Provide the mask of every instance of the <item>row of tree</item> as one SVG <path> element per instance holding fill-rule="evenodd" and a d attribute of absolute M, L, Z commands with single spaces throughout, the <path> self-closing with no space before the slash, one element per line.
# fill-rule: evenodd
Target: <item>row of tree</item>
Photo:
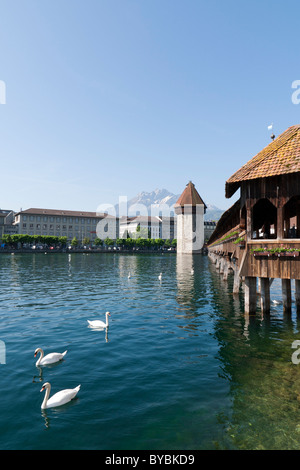
<path fill-rule="evenodd" d="M 66 246 L 67 242 L 67 237 L 61 236 L 60 237 L 54 236 L 35 235 L 19 234 L 10 235 L 5 233 L 1 238 L 2 243 L 9 246 L 16 247 L 20 244 L 22 247 L 26 244 L 35 245 L 41 244 L 49 246 L 57 246 L 61 247 Z"/>
<path fill-rule="evenodd" d="M 103 246 L 110 247 L 115 246 L 124 248 L 128 249 L 133 248 L 151 248 L 158 249 L 162 247 L 168 248 L 173 247 L 175 248 L 177 244 L 177 240 L 173 239 L 172 241 L 169 240 L 145 238 L 118 238 L 114 240 L 108 237 L 104 240 L 97 238 L 93 241 L 93 245 L 98 247 Z M 80 243 L 75 236 L 71 242 L 71 247 L 77 247 Z M 90 245 L 90 240 L 86 237 L 81 244 L 86 245 Z"/>
<path fill-rule="evenodd" d="M 71 246 L 75 248 L 82 245 L 85 246 L 89 246 L 93 245 L 97 247 L 105 246 L 108 247 L 116 246 L 128 249 L 133 248 L 149 248 L 158 249 L 163 247 L 167 248 L 172 247 L 176 247 L 177 242 L 174 238 L 172 241 L 168 240 L 145 238 L 139 238 L 135 239 L 131 238 L 118 238 L 114 240 L 107 237 L 105 240 L 96 237 L 92 244 L 90 238 L 86 237 L 80 242 L 75 236 L 71 242 Z M 5 235 L 2 236 L 2 244 L 4 244 L 15 248 L 19 246 L 23 247 L 25 245 L 40 245 L 51 247 L 65 248 L 68 242 L 67 237 L 59 236 L 29 235 L 23 234 Z"/>

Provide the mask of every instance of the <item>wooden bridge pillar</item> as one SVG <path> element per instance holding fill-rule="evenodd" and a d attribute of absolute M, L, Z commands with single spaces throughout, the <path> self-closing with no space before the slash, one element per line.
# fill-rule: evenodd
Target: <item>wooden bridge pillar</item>
<path fill-rule="evenodd" d="M 223 275 L 223 279 L 226 280 L 228 279 L 228 274 L 230 267 L 230 260 L 228 255 L 227 254 L 224 258 L 224 266 Z"/>
<path fill-rule="evenodd" d="M 291 293 L 291 280 L 289 279 L 282 279 L 282 291 L 283 309 L 284 313 L 291 313 L 292 300 Z"/>
<path fill-rule="evenodd" d="M 299 316 L 300 312 L 300 280 L 295 279 L 295 300 L 297 313 Z"/>
<path fill-rule="evenodd" d="M 256 277 L 245 277 L 245 284 L 244 282 L 245 288 L 244 290 L 245 294 L 245 313 L 248 314 L 255 314 L 256 312 L 257 299 L 256 282 Z"/>
<path fill-rule="evenodd" d="M 240 275 L 239 274 L 239 270 L 237 266 L 235 266 L 234 271 L 233 291 L 233 294 L 238 294 L 239 292 L 241 281 Z"/>
<path fill-rule="evenodd" d="M 261 309 L 263 313 L 269 313 L 270 311 L 270 282 L 269 278 L 260 278 L 260 284 L 261 304 Z"/>

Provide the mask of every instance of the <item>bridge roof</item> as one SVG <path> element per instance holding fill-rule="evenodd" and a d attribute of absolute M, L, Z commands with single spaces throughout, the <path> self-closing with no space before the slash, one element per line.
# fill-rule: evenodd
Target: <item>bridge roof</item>
<path fill-rule="evenodd" d="M 253 180 L 253 179 L 262 178 L 291 173 L 300 172 L 300 125 L 295 125 L 290 127 L 279 136 L 244 165 L 227 180 L 225 186 L 225 194 L 227 198 L 230 198 L 240 186 L 242 181 Z"/>

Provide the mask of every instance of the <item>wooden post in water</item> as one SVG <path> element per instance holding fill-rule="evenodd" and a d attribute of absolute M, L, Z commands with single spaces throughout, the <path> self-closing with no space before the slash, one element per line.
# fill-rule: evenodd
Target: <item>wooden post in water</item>
<path fill-rule="evenodd" d="M 269 313 L 270 311 L 270 282 L 269 278 L 260 278 L 260 284 L 261 304 L 261 309 L 263 313 Z"/>
<path fill-rule="evenodd" d="M 226 280 L 228 279 L 228 275 L 230 264 L 229 256 L 227 254 L 224 258 L 224 266 L 223 275 L 223 279 Z"/>
<path fill-rule="evenodd" d="M 224 259 L 225 258 L 221 257 L 220 262 L 220 267 L 219 271 L 222 275 L 224 271 Z"/>
<path fill-rule="evenodd" d="M 283 309 L 284 313 L 291 313 L 291 307 L 292 303 L 291 294 L 291 280 L 289 279 L 282 279 L 282 291 Z"/>
<path fill-rule="evenodd" d="M 296 279 L 295 282 L 295 300 L 296 304 L 297 314 L 298 316 L 300 313 L 300 280 Z"/>
<path fill-rule="evenodd" d="M 256 282 L 256 277 L 250 277 L 246 276 L 245 279 L 245 313 L 248 314 L 255 314 L 256 312 L 257 299 Z"/>
<path fill-rule="evenodd" d="M 234 271 L 233 291 L 233 294 L 238 294 L 239 292 L 241 280 L 239 273 L 239 270 L 237 266 L 235 266 Z"/>

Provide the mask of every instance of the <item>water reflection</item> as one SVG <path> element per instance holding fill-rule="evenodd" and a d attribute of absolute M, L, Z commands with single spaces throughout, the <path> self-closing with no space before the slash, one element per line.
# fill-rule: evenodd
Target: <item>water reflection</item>
<path fill-rule="evenodd" d="M 270 315 L 262 315 L 258 297 L 257 315 L 245 315 L 243 294 L 235 298 L 232 294 L 233 275 L 225 283 L 211 262 L 209 268 L 211 276 L 213 299 L 216 308 L 215 335 L 219 344 L 218 358 L 220 362 L 221 376 L 229 383 L 232 406 L 231 412 L 225 416 L 220 413 L 219 419 L 224 423 L 224 435 L 216 444 L 217 448 L 236 449 L 300 449 L 300 428 L 298 421 L 300 394 L 300 367 L 292 363 L 291 345 L 295 339 L 299 339 L 299 320 L 293 307 L 292 313 L 284 316 L 280 302 L 272 302 Z M 276 297 L 281 294 L 274 282 L 272 294 Z"/>
<path fill-rule="evenodd" d="M 105 329 L 105 342 L 108 342 L 109 341 L 108 336 L 108 329 L 109 327 L 104 328 L 102 327 L 96 327 L 91 325 L 87 325 L 89 326 L 87 327 L 93 331 L 98 332 L 103 332 Z"/>

